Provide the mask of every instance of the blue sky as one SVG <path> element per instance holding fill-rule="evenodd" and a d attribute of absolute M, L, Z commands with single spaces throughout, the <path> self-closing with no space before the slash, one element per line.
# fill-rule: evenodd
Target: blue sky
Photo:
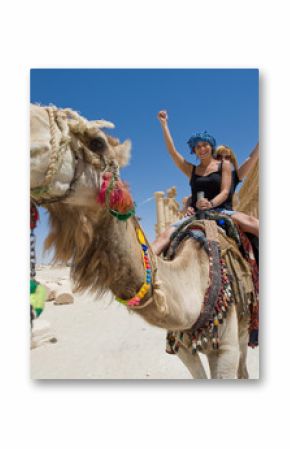
<path fill-rule="evenodd" d="M 206 130 L 216 137 L 217 143 L 231 146 L 236 153 L 239 163 L 243 162 L 258 141 L 259 124 L 258 119 L 259 94 L 258 90 L 259 74 L 257 69 L 62 69 L 32 69 L 31 74 L 31 102 L 47 105 L 51 103 L 59 107 L 69 107 L 79 112 L 88 119 L 106 119 L 112 121 L 117 127 L 109 132 L 123 140 L 130 137 L 132 144 L 132 156 L 130 165 L 122 170 L 121 177 L 130 184 L 134 199 L 137 204 L 137 215 L 142 218 L 142 224 L 150 241 L 154 240 L 154 226 L 156 221 L 155 200 L 145 201 L 154 196 L 155 191 L 164 191 L 174 185 L 177 189 L 177 201 L 189 194 L 188 180 L 175 166 L 169 156 L 163 141 L 161 129 L 156 117 L 158 110 L 167 109 L 169 117 L 169 124 L 177 149 L 190 161 L 195 163 L 195 156 L 190 155 L 186 142 L 193 132 Z M 37 242 L 37 263 L 49 261 L 50 255 L 42 256 L 43 242 L 48 229 L 46 212 L 41 209 L 41 221 L 36 230 Z"/>

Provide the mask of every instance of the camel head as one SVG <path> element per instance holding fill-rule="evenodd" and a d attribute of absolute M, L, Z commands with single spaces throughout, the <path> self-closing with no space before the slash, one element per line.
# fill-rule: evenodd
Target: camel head
<path fill-rule="evenodd" d="M 35 105 L 31 105 L 31 198 L 36 204 L 44 206 L 49 211 L 49 233 L 45 242 L 45 249 L 54 249 L 54 261 L 65 262 L 72 261 L 76 271 L 75 275 L 76 283 L 84 287 L 91 285 L 95 276 L 96 270 L 95 265 L 90 272 L 89 265 L 96 261 L 91 256 L 90 251 L 98 252 L 96 246 L 108 245 L 101 239 L 113 218 L 105 206 L 99 199 L 102 193 L 102 189 L 112 174 L 117 175 L 120 168 L 128 164 L 131 150 L 131 144 L 128 140 L 122 143 L 117 139 L 104 132 L 104 128 L 114 128 L 113 124 L 104 120 L 88 121 L 75 112 L 69 109 L 58 109 L 54 107 L 42 107 Z M 118 193 L 122 192 L 122 183 L 120 179 Z M 91 273 L 89 281 L 83 279 Z"/>
<path fill-rule="evenodd" d="M 31 105 L 31 119 L 30 123 L 31 143 L 31 196 L 39 204 L 47 204 L 65 199 L 70 200 L 71 204 L 79 198 L 86 199 L 90 197 L 95 197 L 103 173 L 112 167 L 118 169 L 128 164 L 130 158 L 131 144 L 128 140 L 122 143 L 117 139 L 110 136 L 103 131 L 104 128 L 115 128 L 112 123 L 104 120 L 88 121 L 75 112 L 69 109 L 60 110 L 54 107 L 47 108 L 36 105 Z"/>

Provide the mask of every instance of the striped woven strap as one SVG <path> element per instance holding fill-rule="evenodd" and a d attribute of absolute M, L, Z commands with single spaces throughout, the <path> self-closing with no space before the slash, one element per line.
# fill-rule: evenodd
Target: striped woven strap
<path fill-rule="evenodd" d="M 204 220 L 203 222 L 205 229 L 206 238 L 211 241 L 214 241 L 219 242 L 218 231 L 217 225 L 215 221 L 211 220 Z"/>

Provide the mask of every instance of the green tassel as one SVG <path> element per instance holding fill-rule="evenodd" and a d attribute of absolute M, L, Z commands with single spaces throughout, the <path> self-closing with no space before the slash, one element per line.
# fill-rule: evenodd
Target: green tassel
<path fill-rule="evenodd" d="M 30 294 L 36 293 L 35 292 L 38 285 L 38 282 L 34 279 L 30 279 Z"/>
<path fill-rule="evenodd" d="M 133 209 L 128 212 L 124 214 L 118 212 L 111 209 L 110 208 L 110 213 L 119 220 L 122 221 L 124 221 L 131 217 L 135 215 L 135 209 Z"/>

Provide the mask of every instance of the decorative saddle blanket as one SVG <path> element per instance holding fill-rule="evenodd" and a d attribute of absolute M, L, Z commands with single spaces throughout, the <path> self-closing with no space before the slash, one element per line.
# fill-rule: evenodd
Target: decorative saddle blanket
<path fill-rule="evenodd" d="M 168 331 L 167 336 L 167 344 L 166 351 L 171 354 L 176 354 L 181 343 L 191 347 L 193 352 L 206 349 L 211 345 L 213 349 L 218 349 L 219 345 L 218 329 L 226 316 L 228 309 L 234 301 L 236 305 L 239 319 L 249 319 L 249 344 L 252 348 L 258 345 L 258 272 L 249 240 L 234 224 L 229 217 L 219 214 L 208 214 L 207 220 L 196 220 L 194 216 L 185 221 L 172 235 L 170 244 L 165 255 L 166 259 L 173 259 L 179 245 L 184 239 L 193 238 L 202 244 L 209 257 L 210 269 L 210 285 L 205 295 L 203 311 L 197 321 L 191 329 L 179 331 Z M 219 226 L 209 226 L 209 220 L 214 220 Z"/>

